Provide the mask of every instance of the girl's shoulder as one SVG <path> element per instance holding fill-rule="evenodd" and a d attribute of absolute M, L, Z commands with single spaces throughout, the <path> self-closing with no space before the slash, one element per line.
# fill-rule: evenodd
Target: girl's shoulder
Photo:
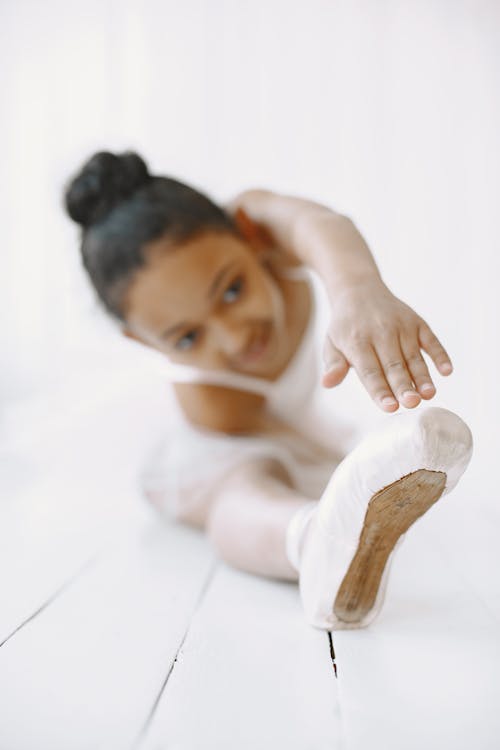
<path fill-rule="evenodd" d="M 266 397 L 260 394 L 219 385 L 198 383 L 173 383 L 174 391 L 185 416 L 192 425 L 206 429 L 231 434 L 245 434 L 259 432 L 263 423 L 266 405 Z"/>

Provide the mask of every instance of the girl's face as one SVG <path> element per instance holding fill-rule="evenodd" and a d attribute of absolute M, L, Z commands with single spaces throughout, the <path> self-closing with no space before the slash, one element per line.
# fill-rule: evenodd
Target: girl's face
<path fill-rule="evenodd" d="M 164 353 L 173 361 L 205 369 L 228 369 L 263 377 L 272 374 L 282 353 L 285 329 L 284 300 L 280 286 L 262 262 L 258 247 L 227 232 L 207 232 L 175 248 L 165 239 L 156 240 L 146 248 L 147 264 L 135 273 L 126 295 L 125 306 L 126 326 L 124 333 Z"/>

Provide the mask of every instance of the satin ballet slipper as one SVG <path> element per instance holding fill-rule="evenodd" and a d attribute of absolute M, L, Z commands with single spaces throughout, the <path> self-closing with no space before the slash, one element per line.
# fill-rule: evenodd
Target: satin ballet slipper
<path fill-rule="evenodd" d="M 390 569 L 395 553 L 410 526 L 438 500 L 454 488 L 465 470 L 472 455 L 472 436 L 470 430 L 461 418 L 452 412 L 438 407 L 423 407 L 414 411 L 395 414 L 381 427 L 371 432 L 343 459 L 334 472 L 311 518 L 301 551 L 299 569 L 299 588 L 306 619 L 314 627 L 331 630 L 363 628 L 374 620 L 382 608 Z"/>

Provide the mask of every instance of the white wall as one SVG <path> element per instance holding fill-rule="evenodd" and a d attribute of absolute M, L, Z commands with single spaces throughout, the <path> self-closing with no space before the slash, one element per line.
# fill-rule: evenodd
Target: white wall
<path fill-rule="evenodd" d="M 499 344 L 498 241 L 500 152 L 500 3 L 490 0 L 330 0 L 262 0 L 251 3 L 217 0 L 88 0 L 84 5 L 58 0 L 11 0 L 0 5 L 0 131 L 3 165 L 0 198 L 3 270 L 0 293 L 0 382 L 5 406 L 61 386 L 74 372 L 92 368 L 96 353 L 109 352 L 109 368 L 140 367 L 150 360 L 128 342 L 121 342 L 96 306 L 79 266 L 76 227 L 66 219 L 60 205 L 64 181 L 94 150 L 135 148 L 147 158 L 153 171 L 172 175 L 210 193 L 216 199 L 225 199 L 244 187 L 259 186 L 316 199 L 350 215 L 365 234 L 388 286 L 427 320 L 450 353 L 456 372 L 443 379 L 431 365 L 440 403 L 466 416 L 476 436 L 476 457 L 486 473 L 497 452 Z M 345 389 L 369 410 L 376 410 L 350 373 Z"/>

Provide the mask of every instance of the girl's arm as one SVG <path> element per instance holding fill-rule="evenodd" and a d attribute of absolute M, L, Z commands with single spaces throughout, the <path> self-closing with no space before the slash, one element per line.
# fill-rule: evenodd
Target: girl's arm
<path fill-rule="evenodd" d="M 298 259 L 319 273 L 330 299 L 348 284 L 361 280 L 376 279 L 381 281 L 381 277 L 372 255 L 365 241 L 350 219 L 328 207 L 303 198 L 280 195 L 268 190 L 254 189 L 242 192 L 225 207 L 233 214 L 238 208 L 242 209 L 253 221 L 264 226 L 270 233 L 278 246 L 290 252 Z"/>
<path fill-rule="evenodd" d="M 370 395 L 384 411 L 395 411 L 398 407 L 398 400 L 409 408 L 417 406 L 421 398 L 430 399 L 435 395 L 435 388 L 420 350 L 427 352 L 443 375 L 449 375 L 453 369 L 448 355 L 426 322 L 404 303 L 393 295 L 384 283 L 366 242 L 350 219 L 323 205 L 301 198 L 279 195 L 268 190 L 252 189 L 241 193 L 224 207 L 231 213 L 241 210 L 252 220 L 266 229 L 277 245 L 317 271 L 324 284 L 331 306 L 331 318 L 324 349 L 325 371 L 322 384 L 326 387 L 339 385 L 353 366 Z"/>

